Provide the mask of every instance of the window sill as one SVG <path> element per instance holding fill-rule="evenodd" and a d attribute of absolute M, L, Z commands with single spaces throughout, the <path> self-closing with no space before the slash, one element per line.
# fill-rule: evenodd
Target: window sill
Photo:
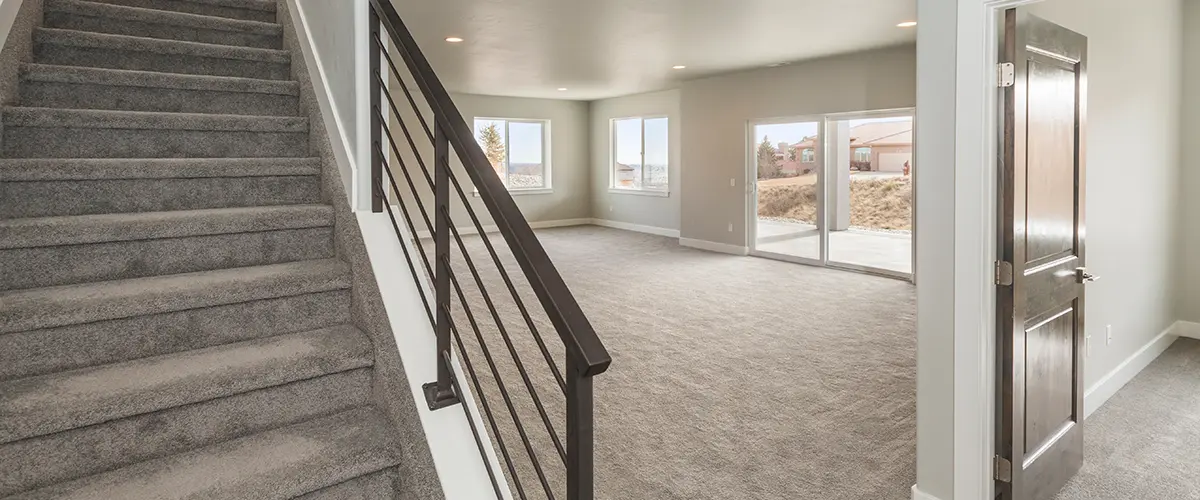
<path fill-rule="evenodd" d="M 540 195 L 553 194 L 553 188 L 538 188 L 536 189 L 524 189 L 510 190 L 508 191 L 511 196 Z M 474 189 L 473 194 L 476 198 L 480 197 L 480 193 Z"/>
<path fill-rule="evenodd" d="M 609 188 L 609 193 L 616 194 L 642 196 L 657 197 L 669 197 L 671 192 L 663 190 L 643 190 L 629 189 Z"/>

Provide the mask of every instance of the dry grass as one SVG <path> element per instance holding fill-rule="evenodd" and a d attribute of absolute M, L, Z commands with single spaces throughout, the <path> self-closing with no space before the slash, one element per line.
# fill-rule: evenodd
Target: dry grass
<path fill-rule="evenodd" d="M 899 177 L 877 178 L 851 178 L 851 226 L 871 229 L 892 230 L 911 230 L 912 204 L 912 186 L 910 177 Z M 759 193 L 759 217 L 785 218 L 812 223 L 816 220 L 817 199 L 815 185 L 764 185 L 760 182 Z"/>

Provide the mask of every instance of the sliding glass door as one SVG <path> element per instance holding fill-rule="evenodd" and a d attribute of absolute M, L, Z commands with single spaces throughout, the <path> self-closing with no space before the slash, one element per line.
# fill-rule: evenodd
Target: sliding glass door
<path fill-rule="evenodd" d="M 821 146 L 823 124 L 821 120 L 758 123 L 752 127 L 753 153 L 750 166 L 754 197 L 751 227 L 753 248 L 756 252 L 790 260 L 800 260 L 804 262 L 819 262 L 822 258 L 822 238 L 820 227 Z"/>
<path fill-rule="evenodd" d="M 757 122 L 750 124 L 751 153 L 748 168 L 753 185 L 751 199 L 750 244 L 753 255 L 848 269 L 907 279 L 913 276 L 914 189 L 913 110 L 894 111 L 828 115 L 815 118 Z"/>

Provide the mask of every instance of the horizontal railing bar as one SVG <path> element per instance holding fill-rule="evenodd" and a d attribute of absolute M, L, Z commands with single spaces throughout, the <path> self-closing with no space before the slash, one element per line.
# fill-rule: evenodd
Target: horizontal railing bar
<path fill-rule="evenodd" d="M 386 133 L 390 146 L 398 161 L 408 186 L 421 213 L 427 229 L 433 234 L 436 229 L 430 217 L 421 200 L 420 194 L 413 181 L 406 164 L 403 160 L 400 152 L 391 137 L 389 128 L 385 124 L 383 127 Z M 393 188 L 397 190 L 396 194 L 398 198 L 403 197 L 395 185 L 394 178 L 389 170 L 388 175 L 392 178 Z M 421 164 L 422 170 L 425 171 L 425 165 Z M 430 179 L 430 184 L 432 187 L 432 182 Z M 428 178 L 427 171 L 425 176 Z"/>
<path fill-rule="evenodd" d="M 402 233 L 394 213 L 389 203 L 384 203 L 384 207 L 395 231 L 412 276 L 417 287 L 425 311 L 431 324 L 435 322 L 430 304 L 424 289 L 420 284 L 423 282 L 417 270 L 415 262 Z M 405 210 L 402 200 L 398 200 L 398 205 Z M 379 193 L 386 199 L 386 193 Z M 377 186 L 378 190 L 382 191 L 382 186 Z M 413 242 L 414 246 L 418 246 L 419 242 Z M 388 169 L 386 162 L 383 168 Z"/>
<path fill-rule="evenodd" d="M 478 448 L 482 451 L 485 449 L 482 437 L 476 424 L 470 407 L 464 401 L 463 408 L 465 414 L 474 439 Z M 497 500 L 503 500 L 503 495 L 497 477 L 491 466 L 485 466 L 494 490 Z M 464 393 L 456 375 L 450 378 L 456 395 L 461 395 Z M 452 358 L 448 351 L 443 354 L 443 361 L 448 365 L 452 365 Z M 482 458 L 487 459 L 486 452 Z"/>
<path fill-rule="evenodd" d="M 481 223 L 471 206 L 469 200 L 456 176 L 451 171 L 450 178 L 451 182 L 467 209 L 468 214 L 481 239 L 496 265 L 498 271 L 515 302 L 535 341 L 561 389 L 565 395 L 566 389 L 566 384 L 562 374 L 553 358 L 509 275 L 504 266 Z"/>
<path fill-rule="evenodd" d="M 531 441 L 519 417 L 508 390 L 501 377 L 498 368 L 479 327 L 478 323 L 471 312 L 469 303 L 455 274 L 451 271 L 449 275 L 450 280 L 474 334 L 479 342 L 480 350 L 483 354 L 494 379 L 517 430 L 535 471 L 547 495 L 553 500 L 554 497 Z M 450 317 L 449 303 L 444 308 Z"/>
<path fill-rule="evenodd" d="M 431 110 L 466 169 L 496 225 L 504 237 L 568 350 L 579 357 L 579 375 L 590 377 L 606 371 L 611 363 L 611 357 L 598 336 L 504 185 L 494 173 L 486 156 L 475 141 L 473 133 L 406 27 L 390 2 L 370 0 L 381 23 L 388 31 L 405 61 L 416 84 L 422 91 Z"/>
<path fill-rule="evenodd" d="M 483 413 L 487 418 L 501 453 L 505 460 L 505 465 L 514 481 L 519 497 L 523 500 L 527 499 L 523 486 L 515 469 L 514 463 L 503 438 L 482 386 L 460 334 L 453 320 L 450 320 L 450 327 L 459 350 L 460 355 L 471 379 L 475 392 L 483 408 Z"/>
<path fill-rule="evenodd" d="M 383 170 L 388 178 L 394 192 L 396 192 L 398 199 L 398 205 L 401 209 L 403 215 L 410 228 L 415 227 L 406 205 L 399 201 L 400 195 L 398 187 L 395 181 L 395 178 L 385 162 Z M 426 271 L 430 277 L 434 276 L 432 265 L 424 248 L 418 241 L 414 241 L 414 245 L 418 250 L 421 255 L 423 264 Z M 416 200 L 418 207 L 424 212 L 423 206 Z M 385 206 L 389 204 L 385 203 Z"/>
<path fill-rule="evenodd" d="M 393 60 L 385 50 L 382 54 L 387 61 L 392 72 L 395 76 L 414 112 L 418 118 L 430 141 L 434 141 L 434 135 L 419 108 L 401 74 L 397 68 Z M 383 43 L 380 41 L 378 46 L 382 47 Z M 376 33 L 376 41 L 380 40 Z M 382 87 L 386 90 L 386 85 Z"/>
<path fill-rule="evenodd" d="M 564 464 L 566 464 L 566 452 L 549 418 L 539 395 L 530 378 L 522 360 L 513 343 L 493 302 L 462 238 L 458 231 L 453 225 L 449 225 L 451 234 L 455 239 L 470 272 L 480 290 L 481 295 L 495 322 L 499 333 L 513 359 L 518 372 L 530 394 L 536 408 Z M 449 213 L 442 214 L 449 220 Z"/>
<path fill-rule="evenodd" d="M 397 117 L 397 122 L 400 126 L 401 130 L 414 154 L 431 187 L 435 186 L 433 180 L 430 176 L 428 168 L 421 155 L 410 131 L 404 120 L 400 119 L 400 113 L 390 93 L 385 89 L 381 91 L 385 97 L 391 110 Z M 382 86 L 383 80 L 376 74 L 377 79 Z M 386 133 L 391 137 L 390 128 L 385 128 Z M 383 116 L 382 110 L 378 110 L 381 117 Z"/>

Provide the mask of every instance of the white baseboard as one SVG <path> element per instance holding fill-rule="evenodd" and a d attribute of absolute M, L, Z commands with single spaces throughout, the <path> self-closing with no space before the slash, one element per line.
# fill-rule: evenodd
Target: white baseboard
<path fill-rule="evenodd" d="M 749 248 L 744 246 L 731 245 L 703 240 L 687 238 L 680 238 L 679 242 L 683 246 L 714 252 L 745 256 L 749 254 Z"/>
<path fill-rule="evenodd" d="M 1185 321 L 1178 321 L 1173 326 L 1172 333 L 1180 337 L 1200 340 L 1200 323 Z"/>
<path fill-rule="evenodd" d="M 936 497 L 922 491 L 915 484 L 912 488 L 911 500 L 941 500 Z"/>
<path fill-rule="evenodd" d="M 1181 336 L 1191 336 L 1180 334 L 1188 331 L 1188 322 L 1176 322 L 1161 333 L 1086 390 L 1084 400 L 1084 413 L 1085 419 L 1091 415 L 1156 359 Z M 1192 334 L 1200 333 L 1200 324 L 1190 323 L 1198 329 L 1190 330 Z"/>
<path fill-rule="evenodd" d="M 644 233 L 673 238 L 679 238 L 680 234 L 679 230 L 636 224 L 596 218 L 592 219 L 590 223 L 594 225 L 624 230 Z"/>
<path fill-rule="evenodd" d="M 540 229 L 575 226 L 588 225 L 592 223 L 592 219 L 583 218 L 577 219 L 570 219 L 543 221 L 537 221 L 529 222 L 530 227 L 534 229 Z M 457 229 L 459 234 L 463 236 L 480 234 L 474 226 L 468 227 L 461 227 Z M 499 231 L 498 227 L 494 225 L 484 225 L 482 227 L 485 233 L 494 233 Z M 429 231 L 418 231 L 416 234 L 419 239 L 430 239 L 432 236 Z"/>

